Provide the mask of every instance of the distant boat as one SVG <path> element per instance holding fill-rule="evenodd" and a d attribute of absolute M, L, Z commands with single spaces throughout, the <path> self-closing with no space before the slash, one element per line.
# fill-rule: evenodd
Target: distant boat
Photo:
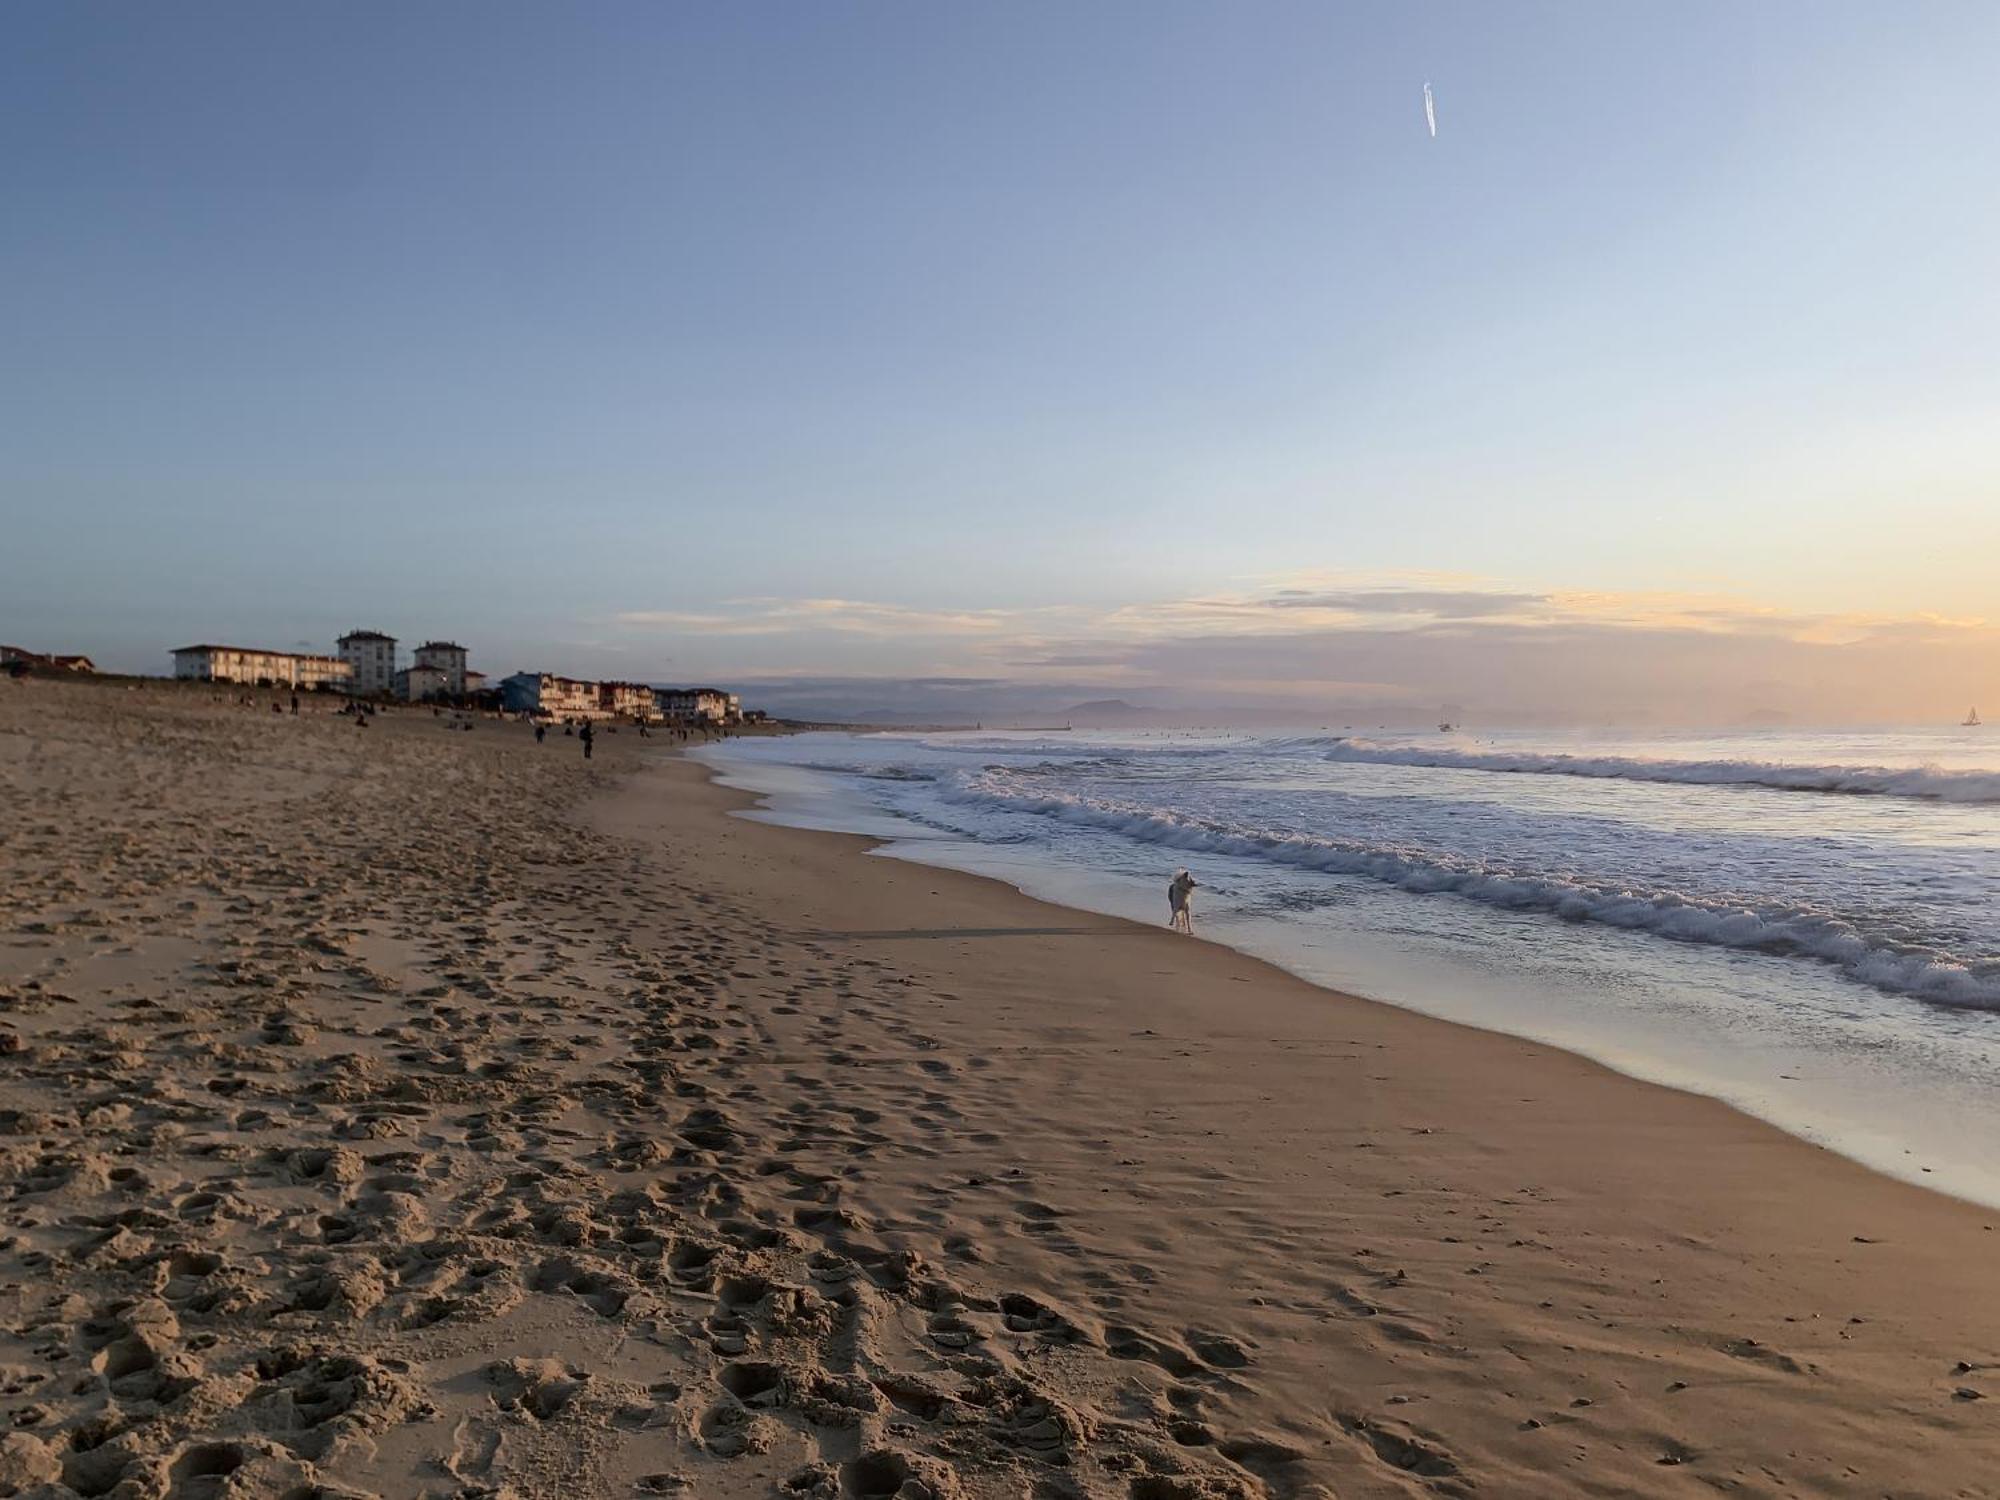
<path fill-rule="evenodd" d="M 1440 732 L 1445 733 L 1450 733 L 1455 731 L 1457 726 L 1448 721 L 1440 721 L 1437 727 Z"/>
<path fill-rule="evenodd" d="M 1969 709 L 1967 717 L 1962 722 L 1962 727 L 1982 727 L 1983 723 L 1976 707 Z"/>

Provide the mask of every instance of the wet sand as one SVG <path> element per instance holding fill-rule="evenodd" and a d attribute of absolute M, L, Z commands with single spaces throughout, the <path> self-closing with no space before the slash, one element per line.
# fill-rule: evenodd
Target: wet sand
<path fill-rule="evenodd" d="M 1222 948 L 1035 902 L 987 880 L 866 856 L 866 841 L 733 819 L 746 800 L 632 731 L 603 736 L 587 768 L 575 741 L 491 722 L 453 733 L 427 713 L 290 719 L 187 691 L 0 681 L 0 1411 L 0 1496 L 1123 1496 L 1994 1495 L 2000 1480 L 2000 1320 L 1993 1213 L 1891 1181 L 1709 1101 L 1637 1082 L 1555 1050 L 1324 992 Z"/>

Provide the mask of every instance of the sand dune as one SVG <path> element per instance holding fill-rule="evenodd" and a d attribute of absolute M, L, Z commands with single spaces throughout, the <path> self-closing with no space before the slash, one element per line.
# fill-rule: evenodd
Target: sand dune
<path fill-rule="evenodd" d="M 1033 903 L 988 882 L 864 857 L 860 841 L 731 820 L 741 800 L 627 731 L 585 768 L 574 742 L 490 723 L 456 734 L 426 714 L 291 719 L 178 690 L 0 682 L 0 1394 L 0 1496 L 333 1496 L 1284 1497 L 1387 1495 L 1993 1495 L 2000 1456 L 2000 1309 L 1988 1290 L 1995 1215 L 1882 1179 L 1713 1104 L 1633 1082 L 1568 1056 L 1319 992 L 1221 949 Z"/>

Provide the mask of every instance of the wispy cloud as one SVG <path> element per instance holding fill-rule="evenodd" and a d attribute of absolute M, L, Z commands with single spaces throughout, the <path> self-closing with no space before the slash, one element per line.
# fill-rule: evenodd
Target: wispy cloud
<path fill-rule="evenodd" d="M 1272 608 L 1325 610 L 1340 614 L 1380 615 L 1452 619 L 1484 618 L 1515 615 L 1550 605 L 1551 596 L 1542 594 L 1408 589 L 1324 593 L 1287 589 L 1262 602 Z"/>
<path fill-rule="evenodd" d="M 1521 718 L 1600 714 L 1712 721 L 1768 708 L 1847 718 L 1928 714 L 1931 696 L 1969 699 L 2000 694 L 2000 630 L 1980 619 L 1802 612 L 1723 594 L 1528 589 L 1493 579 L 1422 573 L 1383 577 L 1304 572 L 1242 581 L 1234 588 L 1181 598 L 1115 604 L 947 610 L 845 598 L 741 598 L 699 610 L 631 609 L 616 616 L 617 625 L 711 661 L 715 672 L 791 686 L 819 679 L 886 703 L 906 701 L 890 685 L 923 682 L 922 697 L 1017 702 L 1112 692 L 1176 704 L 1403 706 L 1450 700 Z"/>
<path fill-rule="evenodd" d="M 727 601 L 711 611 L 695 612 L 653 609 L 624 610 L 614 617 L 617 624 L 629 627 L 657 627 L 716 635 L 768 635 L 799 631 L 831 631 L 867 636 L 988 636 L 1027 626 L 1032 619 L 1058 616 L 1066 611 L 996 609 L 945 611 L 924 609 L 890 603 L 832 598 L 751 598 Z"/>

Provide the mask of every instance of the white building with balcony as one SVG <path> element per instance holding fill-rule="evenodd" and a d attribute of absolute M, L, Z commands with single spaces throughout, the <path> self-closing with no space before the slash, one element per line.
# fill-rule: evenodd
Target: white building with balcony
<path fill-rule="evenodd" d="M 351 669 L 350 691 L 361 696 L 389 695 L 394 692 L 396 668 L 396 638 L 372 630 L 355 630 L 341 636 L 337 642 L 339 656 Z"/>
<path fill-rule="evenodd" d="M 416 648 L 413 654 L 414 666 L 436 669 L 444 673 L 446 680 L 444 691 L 453 696 L 460 696 L 468 691 L 468 649 L 450 641 L 428 641 Z"/>
<path fill-rule="evenodd" d="M 398 671 L 394 676 L 395 696 L 407 702 L 422 702 L 454 695 L 450 691 L 448 674 L 440 667 L 418 664 Z"/>
<path fill-rule="evenodd" d="M 304 688 L 350 688 L 352 670 L 349 662 L 337 657 L 281 652 L 214 644 L 198 644 L 172 651 L 176 679 Z"/>
<path fill-rule="evenodd" d="M 595 682 L 570 679 L 547 673 L 520 672 L 503 679 L 499 685 L 503 707 L 510 712 L 523 712 L 559 720 L 600 718 L 608 716 L 599 701 L 599 685 Z"/>
<path fill-rule="evenodd" d="M 740 698 L 719 689 L 709 688 L 663 689 L 655 689 L 655 698 L 659 713 L 671 723 L 695 725 L 721 725 L 739 722 L 741 717 Z"/>

